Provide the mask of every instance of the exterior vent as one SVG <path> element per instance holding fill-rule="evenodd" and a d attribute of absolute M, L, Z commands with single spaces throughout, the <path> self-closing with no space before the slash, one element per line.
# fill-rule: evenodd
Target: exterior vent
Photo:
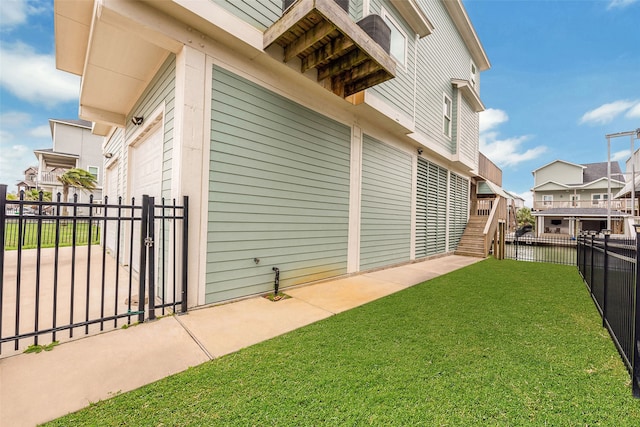
<path fill-rule="evenodd" d="M 386 24 L 381 16 L 375 14 L 371 14 L 358 21 L 357 23 L 374 41 L 380 45 L 388 55 L 390 52 L 391 30 L 387 24 Z"/>
<path fill-rule="evenodd" d="M 349 13 L 349 0 L 333 0 L 347 13 Z M 283 8 L 282 6 L 283 13 L 292 5 L 298 0 L 283 0 Z"/>

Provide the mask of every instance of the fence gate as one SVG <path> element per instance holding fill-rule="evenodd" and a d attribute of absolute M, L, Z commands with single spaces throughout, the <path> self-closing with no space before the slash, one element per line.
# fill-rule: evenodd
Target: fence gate
<path fill-rule="evenodd" d="M 188 198 L 184 197 L 181 205 L 161 199 L 158 204 L 153 197 L 143 196 L 141 201 L 132 200 L 126 205 L 120 197 L 114 204 L 106 197 L 101 201 L 79 202 L 76 194 L 71 202 L 62 201 L 59 193 L 55 201 L 45 200 L 42 191 L 37 200 L 26 200 L 23 192 L 17 200 L 7 200 L 7 185 L 0 185 L 0 240 L 3 244 L 0 264 L 0 357 L 23 350 L 30 345 L 46 345 L 53 341 L 62 341 L 112 328 L 127 327 L 132 324 L 187 310 L 187 268 Z"/>

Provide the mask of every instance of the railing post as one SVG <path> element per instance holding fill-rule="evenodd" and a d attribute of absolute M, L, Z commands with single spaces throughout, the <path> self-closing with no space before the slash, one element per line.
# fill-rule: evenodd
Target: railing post
<path fill-rule="evenodd" d="M 635 224 L 634 226 L 636 233 L 636 269 L 635 292 L 634 298 L 635 300 L 634 314 L 633 312 L 634 322 L 632 346 L 633 348 L 632 373 L 632 393 L 635 398 L 640 398 L 640 238 L 637 236 L 640 231 L 640 224 Z"/>

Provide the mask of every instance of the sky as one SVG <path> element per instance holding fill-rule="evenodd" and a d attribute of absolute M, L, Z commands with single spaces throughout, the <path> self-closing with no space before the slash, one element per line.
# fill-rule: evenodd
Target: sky
<path fill-rule="evenodd" d="M 481 74 L 481 98 L 486 108 L 480 117 L 480 149 L 503 170 L 503 188 L 521 195 L 531 207 L 532 170 L 558 159 L 579 163 L 607 162 L 607 143 L 605 135 L 640 128 L 640 0 L 462 0 L 492 65 L 491 69 Z M 80 81 L 78 77 L 55 69 L 55 50 L 53 20 L 53 0 L 0 0 L 0 183 L 7 183 L 11 192 L 26 168 L 37 163 L 33 149 L 52 148 L 49 118 L 68 119 L 77 118 Z M 611 145 L 612 159 L 624 161 L 629 155 L 630 141 L 628 137 L 613 139 Z"/>

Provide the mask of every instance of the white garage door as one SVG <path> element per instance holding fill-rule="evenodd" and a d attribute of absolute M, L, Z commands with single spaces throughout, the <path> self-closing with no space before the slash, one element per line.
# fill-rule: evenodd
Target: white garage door
<path fill-rule="evenodd" d="M 135 197 L 135 205 L 141 205 L 143 195 L 148 195 L 159 199 L 161 196 L 161 175 L 163 152 L 162 136 L 161 127 L 159 126 L 150 132 L 147 137 L 131 148 L 129 159 L 129 181 L 130 197 Z M 132 267 L 137 273 L 139 269 L 140 249 L 138 244 L 133 244 L 133 256 Z M 138 221 L 134 227 L 134 242 L 140 242 L 140 224 Z"/>

